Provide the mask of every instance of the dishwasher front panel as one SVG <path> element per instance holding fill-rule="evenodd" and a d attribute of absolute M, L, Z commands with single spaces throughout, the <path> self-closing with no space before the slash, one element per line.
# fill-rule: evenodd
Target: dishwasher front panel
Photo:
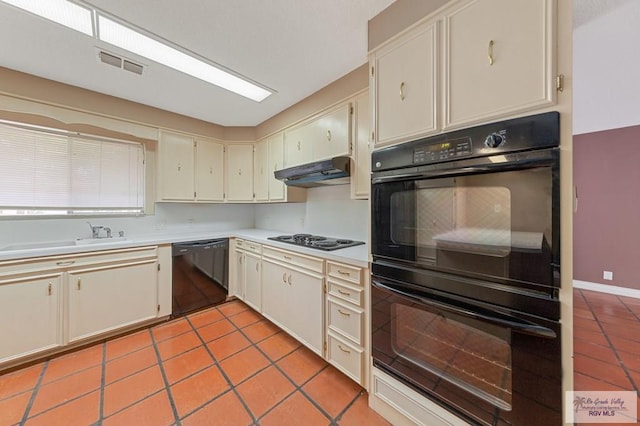
<path fill-rule="evenodd" d="M 172 296 L 173 300 L 172 317 L 177 317 L 202 308 L 216 305 L 226 301 L 228 290 L 228 239 L 211 240 L 177 243 L 172 246 L 173 265 L 172 280 Z"/>

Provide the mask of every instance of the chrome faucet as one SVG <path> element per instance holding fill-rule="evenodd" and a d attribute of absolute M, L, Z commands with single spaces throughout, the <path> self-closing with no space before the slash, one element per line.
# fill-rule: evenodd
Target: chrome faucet
<path fill-rule="evenodd" d="M 94 226 L 89 222 L 87 222 L 89 225 L 91 229 L 92 233 L 92 238 L 101 238 L 100 236 L 100 232 L 102 229 L 106 229 L 108 237 L 110 237 L 111 232 L 110 228 L 105 228 L 102 226 Z"/>

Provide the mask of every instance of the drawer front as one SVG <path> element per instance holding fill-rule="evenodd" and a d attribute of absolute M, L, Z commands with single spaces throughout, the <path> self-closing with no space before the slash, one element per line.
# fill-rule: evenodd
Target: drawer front
<path fill-rule="evenodd" d="M 244 248 L 245 241 L 241 239 L 236 239 L 236 241 L 235 243 L 237 248 Z"/>
<path fill-rule="evenodd" d="M 363 325 L 363 311 L 360 309 L 350 307 L 331 298 L 328 298 L 328 315 L 327 322 L 330 329 L 351 339 L 352 339 L 355 344 L 362 345 Z"/>
<path fill-rule="evenodd" d="M 327 342 L 328 348 L 327 355 L 330 362 L 341 370 L 359 384 L 363 385 L 363 380 L 364 352 L 362 348 L 355 347 L 351 344 L 347 343 L 336 335 L 329 332 Z"/>
<path fill-rule="evenodd" d="M 362 281 L 362 269 L 358 267 L 327 261 L 327 276 L 347 281 L 354 284 L 361 285 Z"/>
<path fill-rule="evenodd" d="M 252 252 L 260 255 L 262 252 L 262 245 L 251 241 L 244 241 L 243 245 L 245 250 L 249 252 Z"/>
<path fill-rule="evenodd" d="M 363 308 L 364 296 L 364 292 L 363 288 L 359 288 L 352 285 L 349 285 L 343 282 L 334 281 L 331 277 L 328 280 L 328 294 L 334 297 L 353 304 L 359 307 Z"/>
<path fill-rule="evenodd" d="M 106 265 L 126 261 L 134 261 L 145 260 L 157 257 L 157 246 L 150 246 L 148 247 L 140 247 L 89 252 L 67 254 L 37 258 L 21 259 L 0 262 L 0 276 L 6 276 L 14 274 L 31 273 L 47 270 L 67 270 L 88 265 Z"/>
<path fill-rule="evenodd" d="M 317 258 L 296 253 L 268 246 L 264 246 L 262 252 L 264 256 L 287 264 L 305 268 L 318 273 L 323 273 L 324 265 L 324 260 Z"/>

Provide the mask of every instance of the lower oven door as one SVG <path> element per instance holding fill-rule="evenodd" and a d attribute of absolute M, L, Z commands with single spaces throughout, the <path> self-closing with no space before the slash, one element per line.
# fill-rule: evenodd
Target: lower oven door
<path fill-rule="evenodd" d="M 562 420 L 560 323 L 498 308 L 492 312 L 485 303 L 478 304 L 469 299 L 417 290 L 411 286 L 374 277 L 372 283 L 372 346 L 374 365 L 402 381 L 424 395 L 471 422 L 484 425 L 561 425 Z"/>

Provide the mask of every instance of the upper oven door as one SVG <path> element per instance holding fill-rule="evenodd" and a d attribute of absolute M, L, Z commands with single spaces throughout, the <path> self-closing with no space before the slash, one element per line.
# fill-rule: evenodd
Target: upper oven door
<path fill-rule="evenodd" d="M 401 261 L 420 267 L 526 287 L 559 286 L 559 153 L 557 148 L 499 155 L 374 174 L 372 181 L 372 253 L 375 259 Z"/>

